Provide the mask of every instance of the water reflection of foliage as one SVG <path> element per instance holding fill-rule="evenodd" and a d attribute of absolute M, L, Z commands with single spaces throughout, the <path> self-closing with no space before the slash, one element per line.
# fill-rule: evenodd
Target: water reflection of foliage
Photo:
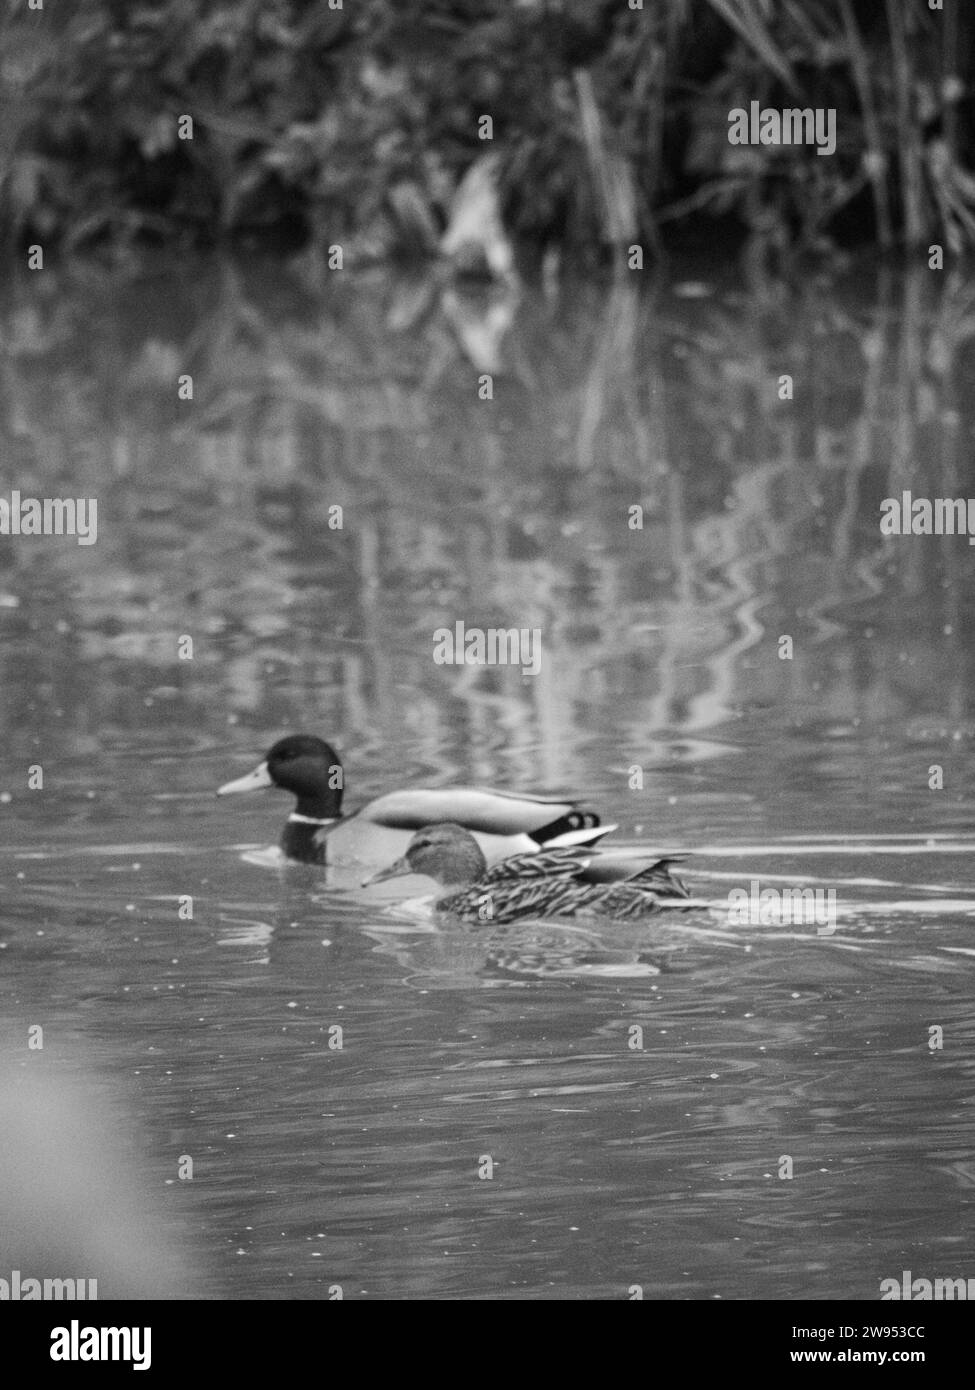
<path fill-rule="evenodd" d="M 68 704 L 96 661 L 99 681 L 180 691 L 190 683 L 174 652 L 176 635 L 189 631 L 229 706 L 271 726 L 323 707 L 339 709 L 354 728 L 370 728 L 377 709 L 418 727 L 443 721 L 443 670 L 430 662 L 431 631 L 443 622 L 543 628 L 547 676 L 534 683 L 515 670 L 450 672 L 457 698 L 488 727 L 503 719 L 514 742 L 530 740 L 533 719 L 574 721 L 579 709 L 641 684 L 644 728 L 699 731 L 717 724 L 754 681 L 757 654 L 766 679 L 811 687 L 840 611 L 859 601 L 876 622 L 895 593 L 906 601 L 952 577 L 939 603 L 958 643 L 968 548 L 963 541 L 891 545 L 878 537 L 879 500 L 909 486 L 917 495 L 961 495 L 970 485 L 966 446 L 971 426 L 964 389 L 975 330 L 975 295 L 955 278 L 878 276 L 875 300 L 846 285 L 723 284 L 715 288 L 581 289 L 562 306 L 524 298 L 506 338 L 493 403 L 477 400 L 477 368 L 465 359 L 437 294 L 381 278 L 270 287 L 265 269 L 218 266 L 165 293 L 172 273 L 119 288 L 96 274 L 11 294 L 3 314 L 2 376 L 10 482 L 25 494 L 98 496 L 101 513 L 98 545 L 84 550 L 69 540 L 5 546 L 1 584 L 21 605 L 4 613 L 8 653 L 18 659 L 60 620 L 72 637 L 29 660 Z M 806 635 L 788 672 L 771 650 L 780 631 Z M 174 381 L 183 370 L 194 374 L 195 400 L 179 403 Z M 795 377 L 796 401 L 779 401 L 775 386 L 783 372 Z M 644 507 L 644 530 L 628 529 L 628 508 Z M 794 611 L 775 607 L 785 575 Z M 410 710 L 398 710 L 400 681 L 414 692 Z M 344 507 L 343 529 L 328 529 L 332 505 Z M 403 296 L 420 309 L 401 330 Z"/>

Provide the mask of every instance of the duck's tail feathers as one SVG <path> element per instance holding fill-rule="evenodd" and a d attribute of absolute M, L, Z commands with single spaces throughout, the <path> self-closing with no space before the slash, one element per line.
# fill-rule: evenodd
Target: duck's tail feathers
<path fill-rule="evenodd" d="M 536 830 L 530 832 L 530 838 L 543 848 L 560 848 L 594 844 L 604 836 L 617 828 L 615 825 L 602 826 L 597 813 L 572 810 Z"/>
<path fill-rule="evenodd" d="M 663 856 L 630 877 L 626 882 L 655 888 L 672 897 L 689 898 L 690 894 L 684 883 L 671 871 L 673 866 L 681 864 L 688 856 L 684 854 Z"/>
<path fill-rule="evenodd" d="M 568 848 L 576 846 L 586 847 L 594 845 L 606 835 L 619 828 L 614 824 L 568 832 L 546 841 L 543 848 L 547 849 L 556 848 Z"/>

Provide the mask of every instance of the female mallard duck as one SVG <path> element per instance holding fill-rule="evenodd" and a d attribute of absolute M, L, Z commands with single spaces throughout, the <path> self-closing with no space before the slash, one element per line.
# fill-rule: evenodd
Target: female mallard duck
<path fill-rule="evenodd" d="M 509 855 L 536 852 L 544 847 L 591 844 L 616 827 L 600 825 L 598 815 L 564 799 L 517 794 L 477 788 L 414 789 L 393 792 L 377 798 L 350 816 L 342 816 L 343 771 L 339 756 L 328 743 L 311 735 L 291 735 L 276 742 L 257 769 L 218 788 L 220 796 L 275 786 L 293 793 L 298 801 L 285 826 L 280 846 L 287 857 L 303 862 L 325 864 L 327 841 L 330 857 L 380 862 L 404 851 L 407 835 L 432 822 L 455 821 L 474 833 L 489 861 Z"/>
<path fill-rule="evenodd" d="M 427 826 L 414 835 L 403 857 L 368 880 L 364 886 L 407 874 L 422 874 L 434 879 L 446 890 L 435 901 L 436 911 L 450 913 L 470 922 L 508 923 L 527 917 L 571 916 L 594 914 L 620 919 L 640 918 L 667 908 L 688 907 L 689 891 L 671 872 L 671 865 L 684 856 L 662 857 L 631 874 L 632 863 L 576 848 L 546 848 L 532 855 L 516 855 L 488 868 L 482 852 L 472 836 L 460 825 L 447 823 Z"/>

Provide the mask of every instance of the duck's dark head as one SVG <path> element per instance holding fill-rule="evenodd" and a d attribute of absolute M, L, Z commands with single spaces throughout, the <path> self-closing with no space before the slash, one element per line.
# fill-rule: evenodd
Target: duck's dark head
<path fill-rule="evenodd" d="M 281 738 L 268 752 L 265 759 L 251 772 L 220 787 L 216 795 L 234 794 L 275 786 L 293 793 L 297 799 L 296 814 L 322 820 L 340 817 L 343 786 L 343 771 L 338 755 L 328 743 L 314 736 L 298 734 Z"/>
<path fill-rule="evenodd" d="M 466 829 L 458 824 L 446 822 L 426 826 L 417 831 L 411 840 L 403 857 L 366 881 L 365 886 L 407 874 L 419 874 L 427 876 L 444 886 L 466 885 L 477 881 L 486 870 L 486 861 L 477 841 Z"/>

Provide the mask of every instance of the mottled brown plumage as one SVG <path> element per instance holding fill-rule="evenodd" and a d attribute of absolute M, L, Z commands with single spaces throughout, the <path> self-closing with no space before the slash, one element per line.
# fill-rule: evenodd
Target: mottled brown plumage
<path fill-rule="evenodd" d="M 436 900 L 436 909 L 475 923 L 510 922 L 530 917 L 597 915 L 621 920 L 643 918 L 665 909 L 687 907 L 688 891 L 670 869 L 680 856 L 659 858 L 633 874 L 608 882 L 604 880 L 614 874 L 598 863 L 598 852 L 576 848 L 553 849 L 513 856 L 489 868 L 475 840 L 461 825 L 446 823 L 423 827 L 414 836 L 403 857 L 367 881 L 372 883 L 407 874 L 421 874 L 432 878 L 446 889 Z"/>

